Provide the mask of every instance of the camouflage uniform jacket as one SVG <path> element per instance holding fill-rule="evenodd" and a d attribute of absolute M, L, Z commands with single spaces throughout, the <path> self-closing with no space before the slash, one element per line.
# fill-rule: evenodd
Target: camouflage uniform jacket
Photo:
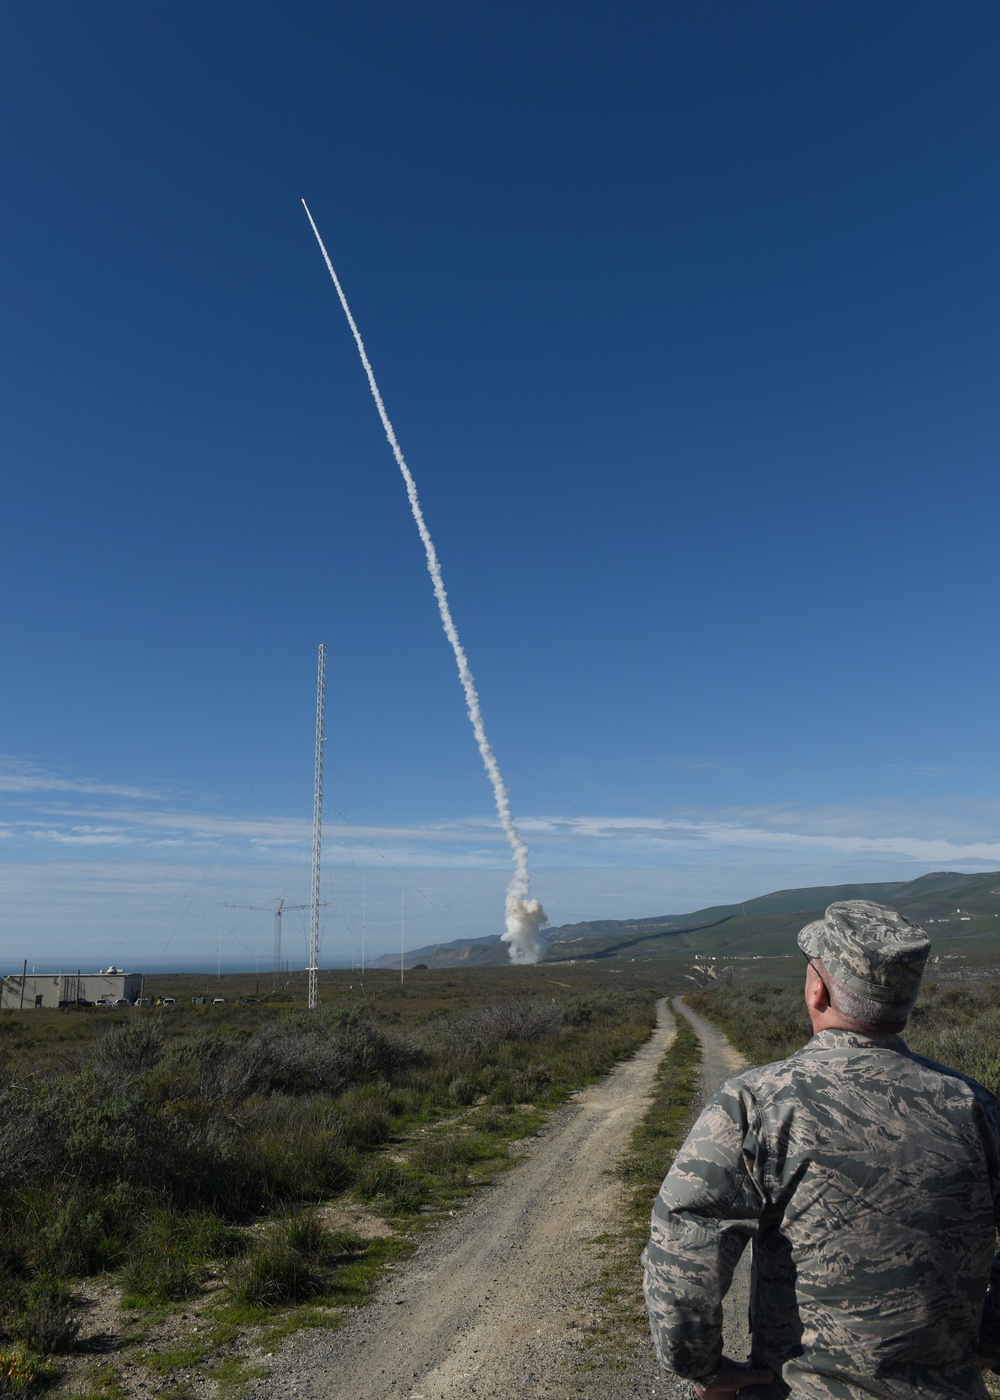
<path fill-rule="evenodd" d="M 706 1107 L 671 1168 L 653 1209 L 651 1238 L 643 1256 L 646 1298 L 659 1359 L 682 1377 L 711 1380 L 722 1355 L 721 1304 L 745 1245 L 753 1240 L 751 1303 L 752 1361 L 775 1370 L 778 1380 L 749 1392 L 760 1400 L 889 1397 L 987 1397 L 979 1366 L 1000 1367 L 1000 1256 L 993 1260 L 1000 1209 L 1000 1102 L 974 1081 L 912 1053 L 898 1036 L 825 1030 L 785 1061 L 747 1071 L 724 1085 Z"/>

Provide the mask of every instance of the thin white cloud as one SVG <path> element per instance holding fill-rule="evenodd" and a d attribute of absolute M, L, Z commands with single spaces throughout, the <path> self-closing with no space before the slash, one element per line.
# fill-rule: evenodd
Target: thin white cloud
<path fill-rule="evenodd" d="M 65 846 L 119 846 L 135 844 L 134 840 L 123 832 L 101 831 L 63 831 L 52 828 L 27 828 L 25 834 L 30 840 Z"/>
<path fill-rule="evenodd" d="M 1000 804 L 982 804 L 977 811 L 921 812 L 915 809 L 803 808 L 774 807 L 671 817 L 604 815 L 522 817 L 519 825 L 536 850 L 536 864 L 555 863 L 569 857 L 582 863 L 608 858 L 634 865 L 665 859 L 705 860 L 714 852 L 773 851 L 790 855 L 879 856 L 940 864 L 967 861 L 1000 863 Z M 117 846 L 167 850 L 186 846 L 203 851 L 232 848 L 255 860 L 273 856 L 292 861 L 304 859 L 311 842 L 311 824 L 303 817 L 232 817 L 217 813 L 161 810 L 123 806 L 114 809 L 44 808 L 45 822 L 10 823 L 1 831 L 9 842 L 19 833 L 30 842 L 83 847 Z M 327 823 L 324 829 L 326 848 L 335 860 L 365 861 L 383 855 L 400 864 L 446 868 L 504 861 L 503 833 L 489 817 L 406 825 Z"/>
<path fill-rule="evenodd" d="M 862 809 L 824 808 L 796 810 L 786 808 L 756 809 L 746 813 L 672 818 L 611 816 L 533 817 L 521 821 L 522 829 L 538 841 L 550 839 L 639 844 L 647 848 L 769 848 L 827 850 L 833 852 L 890 854 L 913 860 L 965 859 L 1000 860 L 1000 804 L 982 804 L 977 812 L 932 813 L 909 810 L 904 813 Z"/>
<path fill-rule="evenodd" d="M 114 823 L 126 823 L 132 827 L 152 828 L 217 839 L 227 837 L 277 841 L 282 839 L 299 841 L 311 839 L 311 823 L 304 818 L 286 817 L 248 818 L 232 817 L 219 813 L 131 808 L 99 809 L 89 807 L 85 809 L 62 809 L 66 817 L 86 816 L 91 821 L 103 820 Z M 46 814 L 53 815 L 53 809 L 49 808 Z"/>
<path fill-rule="evenodd" d="M 154 798 L 158 795 L 149 789 L 127 785 L 109 784 L 86 778 L 64 778 L 34 765 L 6 756 L 0 756 L 0 792 L 23 795 L 57 791 L 112 796 L 138 800 Z"/>

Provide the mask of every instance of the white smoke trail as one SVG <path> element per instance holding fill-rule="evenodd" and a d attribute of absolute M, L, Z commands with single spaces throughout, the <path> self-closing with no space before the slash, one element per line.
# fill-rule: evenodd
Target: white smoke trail
<path fill-rule="evenodd" d="M 511 961 L 519 963 L 536 963 L 541 956 L 542 946 L 538 934 L 548 921 L 540 902 L 530 897 L 529 851 L 512 817 L 509 798 L 494 752 L 485 730 L 480 703 L 473 676 L 452 617 L 436 551 L 424 518 L 414 479 L 407 465 L 386 410 L 363 342 L 331 260 L 304 198 L 303 205 L 353 335 L 386 436 L 404 480 L 412 513 L 425 549 L 427 564 L 445 633 L 452 647 L 479 751 L 492 787 L 498 816 L 513 855 L 514 872 L 508 887 L 505 906 L 506 931 L 501 937 L 508 945 Z"/>

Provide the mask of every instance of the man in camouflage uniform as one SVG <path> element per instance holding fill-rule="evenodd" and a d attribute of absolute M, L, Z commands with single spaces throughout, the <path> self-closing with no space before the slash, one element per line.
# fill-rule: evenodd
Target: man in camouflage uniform
<path fill-rule="evenodd" d="M 924 932 L 891 909 L 865 901 L 831 904 L 822 920 L 806 925 L 797 940 L 807 959 L 805 998 L 815 1035 L 806 1046 L 783 1062 L 749 1070 L 721 1087 L 699 1118 L 664 1182 L 653 1211 L 651 1238 L 644 1254 L 646 1300 L 657 1350 L 663 1365 L 692 1381 L 703 1400 L 726 1400 L 748 1385 L 759 1400 L 851 1400 L 987 1396 L 980 1367 L 1000 1368 L 1000 1255 L 993 1259 L 1000 1212 L 1000 1103 L 978 1083 L 910 1052 L 898 1035 L 915 1000 L 930 944 Z M 753 1241 L 749 1363 L 722 1355 L 722 1301 L 747 1241 Z"/>

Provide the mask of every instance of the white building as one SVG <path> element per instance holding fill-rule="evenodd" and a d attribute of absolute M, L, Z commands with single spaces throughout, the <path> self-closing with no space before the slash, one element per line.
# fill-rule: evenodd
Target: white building
<path fill-rule="evenodd" d="M 132 1003 L 140 997 L 142 982 L 142 974 L 128 974 L 116 967 L 111 966 L 95 973 L 30 974 L 3 977 L 0 986 L 0 1010 L 55 1008 L 62 1006 L 101 1003 L 112 1004 L 120 1000 Z"/>

